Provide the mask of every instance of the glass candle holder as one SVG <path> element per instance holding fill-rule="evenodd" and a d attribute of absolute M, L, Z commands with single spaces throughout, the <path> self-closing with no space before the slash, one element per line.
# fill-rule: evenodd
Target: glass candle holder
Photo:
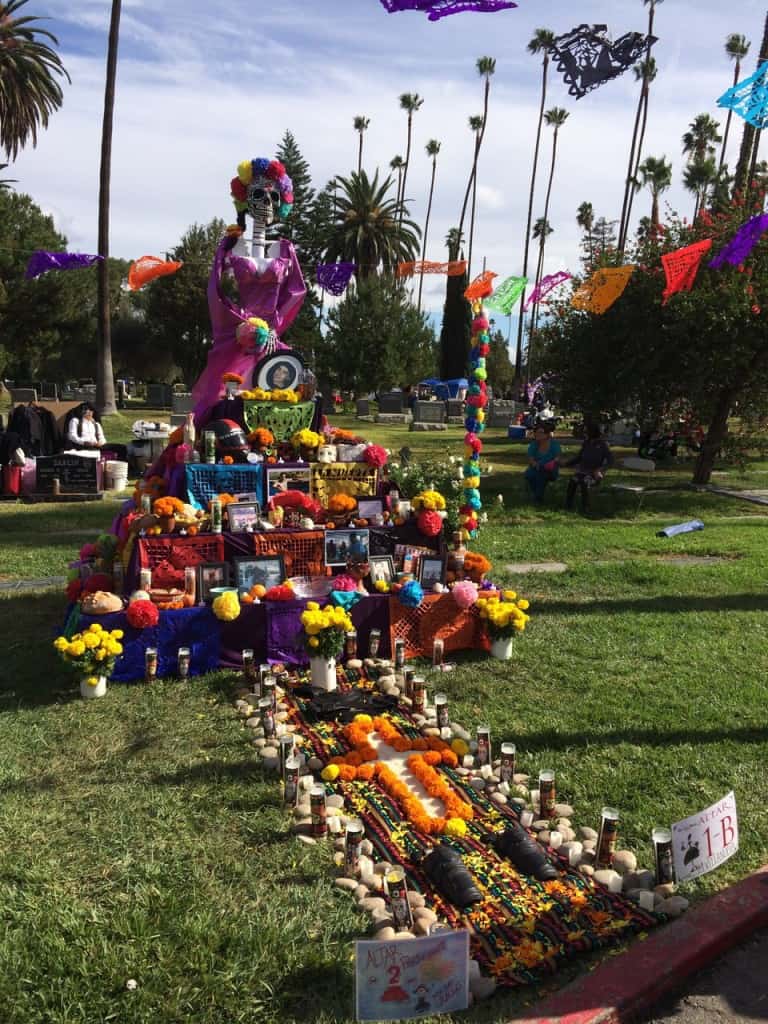
<path fill-rule="evenodd" d="M 546 769 L 539 772 L 539 798 L 540 812 L 542 819 L 551 819 L 555 817 L 556 790 L 555 785 L 555 771 Z"/>

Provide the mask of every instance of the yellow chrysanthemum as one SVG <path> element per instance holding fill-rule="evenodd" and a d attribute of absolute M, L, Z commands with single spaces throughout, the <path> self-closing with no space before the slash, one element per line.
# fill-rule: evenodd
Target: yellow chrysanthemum
<path fill-rule="evenodd" d="M 88 686 L 95 687 L 99 684 L 99 678 L 95 676 L 88 676 L 85 681 Z"/>
<path fill-rule="evenodd" d="M 469 746 L 465 741 L 457 737 L 451 741 L 451 748 L 457 756 L 462 757 L 466 756 L 469 752 Z"/>
<path fill-rule="evenodd" d="M 64 637 L 58 637 L 54 642 L 54 647 L 58 652 L 63 652 L 67 649 L 69 645 L 69 641 Z"/>
<path fill-rule="evenodd" d="M 308 601 L 306 607 L 307 611 L 317 611 L 320 607 L 318 603 L 314 601 Z"/>
<path fill-rule="evenodd" d="M 107 657 L 107 652 L 103 648 L 97 650 L 94 655 L 95 659 L 100 662 L 105 660 Z"/>
<path fill-rule="evenodd" d="M 84 642 L 80 640 L 77 640 L 72 642 L 69 646 L 69 653 L 74 656 L 78 657 L 82 656 L 85 652 L 86 648 Z"/>
<path fill-rule="evenodd" d="M 466 835 L 467 831 L 467 826 L 465 821 L 460 818 L 449 818 L 446 822 L 443 834 L 454 837 L 462 837 Z"/>
<path fill-rule="evenodd" d="M 338 778 L 340 769 L 338 765 L 334 764 L 325 767 L 321 772 L 321 777 L 324 781 L 333 782 Z"/>
<path fill-rule="evenodd" d="M 86 648 L 91 649 L 96 648 L 99 644 L 99 638 L 95 634 L 91 633 L 87 633 L 83 640 Z"/>

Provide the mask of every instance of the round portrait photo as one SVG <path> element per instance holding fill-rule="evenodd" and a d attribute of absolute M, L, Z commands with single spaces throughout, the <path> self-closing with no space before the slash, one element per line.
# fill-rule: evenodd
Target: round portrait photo
<path fill-rule="evenodd" d="M 253 386 L 266 390 L 281 390 L 288 389 L 297 390 L 301 381 L 304 365 L 299 355 L 291 350 L 271 354 L 260 361 L 254 370 Z"/>

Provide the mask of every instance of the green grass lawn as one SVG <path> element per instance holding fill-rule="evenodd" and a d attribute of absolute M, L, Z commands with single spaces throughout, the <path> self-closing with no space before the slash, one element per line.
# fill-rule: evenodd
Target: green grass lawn
<path fill-rule="evenodd" d="M 175 1022 L 346 1022 L 352 1019 L 351 944 L 369 922 L 331 883 L 330 849 L 295 842 L 273 778 L 263 778 L 228 701 L 236 678 L 221 672 L 183 684 L 163 680 L 153 687 L 113 685 L 104 701 L 81 702 L 49 645 L 64 608 L 58 593 L 0 598 L 0 624 L 5 640 L 0 696 L 0 771 L 5 825 L 0 853 L 0 960 L 0 1019 L 5 1024 L 71 1024 Z M 494 472 L 484 485 L 488 496 L 504 495 L 504 507 L 488 502 L 490 520 L 477 545 L 495 562 L 493 576 L 531 598 L 533 619 L 509 664 L 464 655 L 456 672 L 440 677 L 460 720 L 469 728 L 488 720 L 495 740 L 515 739 L 522 770 L 556 769 L 560 797 L 576 806 L 575 823 L 596 825 L 604 803 L 620 808 L 622 841 L 650 866 L 650 829 L 684 818 L 734 789 L 739 811 L 742 850 L 718 871 L 683 889 L 695 901 L 766 862 L 768 696 L 768 517 L 756 506 L 684 489 L 691 467 L 678 464 L 655 475 L 652 485 L 670 489 L 636 503 L 599 495 L 592 519 L 562 512 L 563 481 L 554 486 L 543 509 L 526 505 L 520 479 L 523 449 L 490 432 L 486 451 Z M 0 573 L 9 578 L 61 575 L 81 543 L 108 526 L 116 506 L 114 502 L 77 505 L 0 505 Z M 397 451 L 405 442 L 418 456 L 460 454 L 462 431 L 423 434 L 357 423 L 356 428 Z M 497 997 L 456 1020 L 503 1021 L 537 992 L 530 990 Z M 565 561 L 565 574 L 514 576 L 504 567 L 514 561 Z M 695 516 L 706 522 L 705 531 L 667 540 L 654 536 L 659 527 Z M 704 564 L 676 564 L 670 555 L 721 558 Z M 739 488 L 741 478 L 731 473 L 720 479 Z M 124 989 L 128 977 L 138 981 L 135 993 Z M 556 984 L 572 976 L 575 968 L 559 973 Z"/>

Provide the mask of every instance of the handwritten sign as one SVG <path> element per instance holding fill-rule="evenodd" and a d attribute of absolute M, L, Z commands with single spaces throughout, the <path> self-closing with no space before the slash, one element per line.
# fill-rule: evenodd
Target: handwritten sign
<path fill-rule="evenodd" d="M 56 455 L 37 458 L 36 466 L 36 490 L 40 493 L 53 493 L 53 478 L 58 478 L 61 493 L 99 493 L 99 473 L 98 458 L 74 455 Z"/>
<path fill-rule="evenodd" d="M 467 931 L 445 932 L 413 940 L 401 941 L 356 941 L 356 1018 L 361 1021 L 404 1020 L 465 1010 L 469 1000 L 469 935 Z"/>
<path fill-rule="evenodd" d="M 688 881 L 714 870 L 736 853 L 739 847 L 738 823 L 734 794 L 732 790 L 727 796 L 703 811 L 672 826 L 675 873 L 678 882 Z"/>
<path fill-rule="evenodd" d="M 312 494 L 321 504 L 326 505 L 329 498 L 336 494 L 343 493 L 355 496 L 372 496 L 376 494 L 377 480 L 377 469 L 366 463 L 332 463 L 328 464 L 312 464 Z"/>

